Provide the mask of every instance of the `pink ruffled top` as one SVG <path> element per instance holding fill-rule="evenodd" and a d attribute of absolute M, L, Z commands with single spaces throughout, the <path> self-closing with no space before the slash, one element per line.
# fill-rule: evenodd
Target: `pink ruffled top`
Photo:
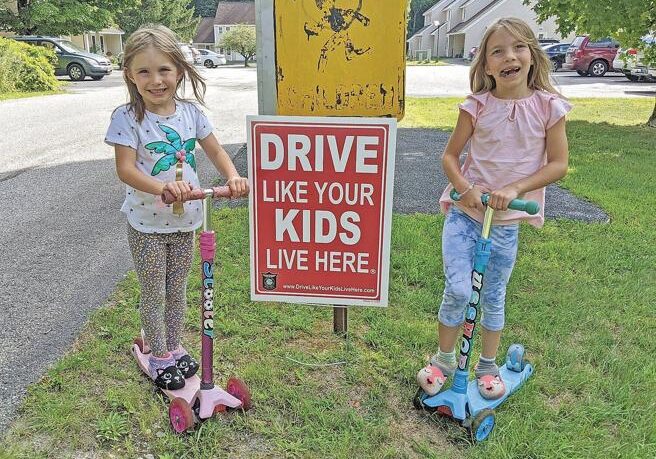
<path fill-rule="evenodd" d="M 546 131 L 571 110 L 571 104 L 552 93 L 536 90 L 531 96 L 521 99 L 498 99 L 489 92 L 469 95 L 459 107 L 471 115 L 474 129 L 470 142 L 470 149 L 462 168 L 462 173 L 469 182 L 494 190 L 533 174 L 546 164 Z M 495 211 L 493 224 L 511 224 L 524 220 L 536 227 L 541 227 L 544 223 L 545 188 L 525 193 L 522 199 L 538 201 L 541 211 L 533 217 L 521 211 Z M 449 183 L 439 200 L 442 212 L 446 213 L 453 201 L 449 197 L 452 187 Z M 478 210 L 460 208 L 477 221 L 482 222 L 484 214 Z"/>

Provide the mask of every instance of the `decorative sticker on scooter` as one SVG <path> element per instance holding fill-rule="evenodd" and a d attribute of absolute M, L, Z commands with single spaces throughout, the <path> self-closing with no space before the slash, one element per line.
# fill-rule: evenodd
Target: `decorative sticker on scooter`
<path fill-rule="evenodd" d="M 465 322 L 463 326 L 463 336 L 461 344 L 460 355 L 458 366 L 459 370 L 466 370 L 468 367 L 468 362 L 470 354 L 478 312 L 478 308 L 480 300 L 480 293 L 482 286 L 483 275 L 477 271 L 475 269 L 472 273 L 472 292 L 465 317 Z"/>
<path fill-rule="evenodd" d="M 160 172 L 169 170 L 170 167 L 178 162 L 183 163 L 186 161 L 196 172 L 196 163 L 194 153 L 196 138 L 192 138 L 182 141 L 180 135 L 173 128 L 159 123 L 158 126 L 166 135 L 168 142 L 162 141 L 157 141 L 146 144 L 144 149 L 151 150 L 151 154 L 164 153 L 165 155 L 158 160 L 151 171 L 151 176 L 157 176 Z"/>
<path fill-rule="evenodd" d="M 213 262 L 203 261 L 202 265 L 203 275 L 203 334 L 213 339 L 213 287 L 214 283 L 213 274 Z"/>

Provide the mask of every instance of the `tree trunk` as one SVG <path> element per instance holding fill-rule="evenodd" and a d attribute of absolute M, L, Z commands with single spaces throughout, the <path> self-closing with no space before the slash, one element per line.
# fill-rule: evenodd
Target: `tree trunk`
<path fill-rule="evenodd" d="M 655 97 L 655 102 L 654 109 L 652 113 L 648 122 L 648 126 L 655 128 L 656 128 L 656 99 Z"/>

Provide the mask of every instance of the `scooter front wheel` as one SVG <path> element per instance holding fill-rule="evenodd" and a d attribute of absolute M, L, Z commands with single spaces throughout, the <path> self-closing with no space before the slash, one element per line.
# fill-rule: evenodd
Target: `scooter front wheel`
<path fill-rule="evenodd" d="M 184 432 L 192 428 L 194 424 L 194 416 L 191 408 L 185 399 L 176 396 L 171 402 L 169 408 L 169 418 L 174 431 L 179 434 Z"/>
<path fill-rule="evenodd" d="M 493 409 L 483 409 L 473 418 L 470 429 L 473 440 L 480 442 L 488 438 L 492 431 L 495 425 L 495 414 Z"/>
<path fill-rule="evenodd" d="M 524 369 L 526 365 L 527 361 L 525 357 L 525 351 L 524 347 L 520 344 L 515 343 L 511 345 L 508 349 L 506 356 L 506 368 L 517 373 L 521 373 Z"/>
<path fill-rule="evenodd" d="M 229 378 L 226 387 L 226 391 L 231 395 L 238 399 L 242 402 L 241 408 L 245 411 L 249 410 L 252 406 L 251 395 L 249 390 L 247 386 L 243 381 L 238 378 L 233 376 Z"/>

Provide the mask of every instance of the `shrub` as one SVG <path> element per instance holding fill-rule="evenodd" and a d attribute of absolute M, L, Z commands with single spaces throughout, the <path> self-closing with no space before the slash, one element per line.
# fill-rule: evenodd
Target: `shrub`
<path fill-rule="evenodd" d="M 58 61 L 54 51 L 39 46 L 35 46 L 9 39 L 0 37 L 0 93 L 44 91 L 55 90 L 59 88 L 59 83 L 54 74 L 54 67 Z"/>

